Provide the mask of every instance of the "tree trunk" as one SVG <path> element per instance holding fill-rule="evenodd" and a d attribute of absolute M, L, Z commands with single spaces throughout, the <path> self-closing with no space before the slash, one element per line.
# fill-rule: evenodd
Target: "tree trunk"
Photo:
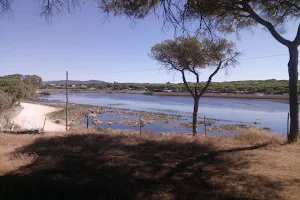
<path fill-rule="evenodd" d="M 198 116 L 199 98 L 200 99 L 199 97 L 194 97 L 194 103 L 193 118 L 193 123 L 192 121 L 193 125 L 193 135 L 194 137 L 197 133 L 197 130 Z"/>
<path fill-rule="evenodd" d="M 290 58 L 289 65 L 288 63 L 289 77 L 289 95 L 290 115 L 291 119 L 290 124 L 290 132 L 288 136 L 288 141 L 289 143 L 293 143 L 297 141 L 297 139 L 299 128 L 299 114 L 298 93 L 298 51 L 297 46 L 294 46 L 289 48 Z"/>

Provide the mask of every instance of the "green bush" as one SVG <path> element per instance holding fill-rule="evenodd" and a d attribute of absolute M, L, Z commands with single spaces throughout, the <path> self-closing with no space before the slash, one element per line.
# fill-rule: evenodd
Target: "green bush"
<path fill-rule="evenodd" d="M 32 98 L 36 96 L 36 90 L 38 86 L 37 83 L 35 83 L 31 80 L 30 82 L 27 76 L 24 76 L 28 79 L 24 79 L 24 80 L 18 76 L 10 75 L 12 76 L 8 76 L 2 77 L 0 79 L 0 90 L 4 92 L 10 96 L 13 102 L 12 101 L 13 104 L 20 101 L 23 98 Z"/>
<path fill-rule="evenodd" d="M 13 100 L 11 96 L 7 93 L 4 92 L 0 90 L 0 115 L 7 110 L 11 108 L 13 104 Z"/>

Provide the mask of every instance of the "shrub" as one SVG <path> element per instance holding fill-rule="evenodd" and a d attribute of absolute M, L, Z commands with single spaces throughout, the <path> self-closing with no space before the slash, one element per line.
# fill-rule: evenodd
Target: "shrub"
<path fill-rule="evenodd" d="M 2 114 L 2 113 L 10 108 L 11 108 L 12 104 L 13 104 L 13 100 L 11 96 L 8 94 L 0 90 L 0 114 Z"/>

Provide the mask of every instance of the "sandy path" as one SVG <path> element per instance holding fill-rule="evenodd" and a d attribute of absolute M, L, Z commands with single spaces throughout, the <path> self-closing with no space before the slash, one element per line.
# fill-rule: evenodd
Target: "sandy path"
<path fill-rule="evenodd" d="M 46 116 L 47 114 L 58 110 L 57 108 L 41 105 L 26 103 L 21 103 L 21 105 L 24 109 L 13 119 L 14 123 L 18 125 L 24 129 L 42 129 L 44 123 L 45 117 L 47 118 L 44 131 L 47 132 L 64 131 L 65 127 L 61 125 L 51 122 Z"/>

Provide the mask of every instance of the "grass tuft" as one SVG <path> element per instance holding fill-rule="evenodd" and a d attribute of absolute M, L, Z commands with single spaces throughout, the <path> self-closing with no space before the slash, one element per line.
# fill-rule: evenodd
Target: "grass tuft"
<path fill-rule="evenodd" d="M 275 145 L 278 144 L 282 144 L 284 143 L 284 139 L 283 138 L 278 136 L 279 135 L 271 134 L 267 134 L 261 129 L 254 127 L 249 127 L 249 128 L 244 130 L 240 133 L 236 134 L 233 138 L 239 142 L 242 143 L 252 145 L 256 145 L 266 143 Z"/>

